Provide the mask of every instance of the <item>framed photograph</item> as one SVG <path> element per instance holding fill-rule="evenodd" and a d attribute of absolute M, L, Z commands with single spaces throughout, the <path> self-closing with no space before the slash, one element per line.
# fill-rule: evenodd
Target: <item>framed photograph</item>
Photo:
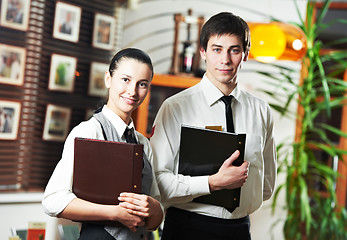
<path fill-rule="evenodd" d="M 64 107 L 59 106 L 50 104 L 48 104 L 47 107 L 44 126 L 43 135 L 43 139 L 46 140 L 60 141 L 64 141 L 68 133 L 71 114 L 71 109 Z"/>
<path fill-rule="evenodd" d="M 76 68 L 77 62 L 77 58 L 69 56 L 57 54 L 52 54 L 51 59 L 50 71 L 48 88 L 49 90 L 58 91 L 72 92 L 74 87 L 75 75 Z"/>
<path fill-rule="evenodd" d="M 113 48 L 114 41 L 115 27 L 115 18 L 111 16 L 99 13 L 96 13 L 95 16 L 94 20 L 93 39 L 93 47 L 101 48 L 104 49 L 109 50 Z"/>
<path fill-rule="evenodd" d="M 105 63 L 97 62 L 93 62 L 91 63 L 90 74 L 90 78 L 89 83 L 88 94 L 91 96 L 102 97 L 106 97 L 108 93 L 108 89 L 106 87 L 104 82 L 105 72 L 108 71 L 109 65 Z"/>
<path fill-rule="evenodd" d="M 2 0 L 1 7 L 1 12 L 0 25 L 11 28 L 23 31 L 25 31 L 28 29 L 28 25 L 30 9 L 30 0 Z"/>
<path fill-rule="evenodd" d="M 0 83 L 15 85 L 22 85 L 24 80 L 24 74 L 26 54 L 26 49 L 19 47 L 8 45 L 0 44 Z"/>
<path fill-rule="evenodd" d="M 74 42 L 78 42 L 79 36 L 80 25 L 81 17 L 81 8 L 77 6 L 58 1 L 56 4 L 54 22 L 53 37 L 59 39 Z"/>
<path fill-rule="evenodd" d="M 0 139 L 3 140 L 13 140 L 17 139 L 19 121 L 20 115 L 21 105 L 19 102 L 3 100 L 0 100 Z"/>

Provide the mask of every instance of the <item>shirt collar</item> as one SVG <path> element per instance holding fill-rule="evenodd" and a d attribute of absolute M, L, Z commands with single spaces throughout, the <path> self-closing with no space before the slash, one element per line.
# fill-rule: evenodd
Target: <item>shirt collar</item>
<path fill-rule="evenodd" d="M 115 128 L 118 134 L 118 135 L 122 137 L 127 127 L 130 128 L 134 128 L 134 132 L 135 130 L 134 124 L 131 118 L 131 120 L 128 126 L 116 113 L 115 113 L 109 108 L 105 105 L 103 106 L 102 112 Z"/>
<path fill-rule="evenodd" d="M 206 73 L 201 80 L 202 88 L 202 89 L 207 101 L 210 106 L 217 102 L 222 96 L 224 96 L 222 92 L 207 78 Z M 241 95 L 239 87 L 238 88 L 238 84 L 231 93 L 230 95 L 232 95 L 236 100 L 240 102 Z"/>

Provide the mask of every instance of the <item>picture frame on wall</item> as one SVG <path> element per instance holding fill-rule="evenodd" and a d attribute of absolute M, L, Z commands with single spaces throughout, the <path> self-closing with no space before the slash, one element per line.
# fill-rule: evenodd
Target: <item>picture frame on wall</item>
<path fill-rule="evenodd" d="M 20 102 L 4 100 L 0 100 L 0 140 L 13 140 L 17 139 L 19 122 L 20 116 L 21 106 Z"/>
<path fill-rule="evenodd" d="M 77 58 L 65 55 L 64 55 L 53 53 L 51 56 L 51 61 L 49 79 L 48 89 L 54 91 L 59 91 L 72 92 L 74 88 L 75 76 L 76 69 L 77 63 Z"/>
<path fill-rule="evenodd" d="M 30 6 L 31 0 L 2 0 L 1 3 L 1 12 L 0 25 L 6 27 L 14 29 L 23 31 L 27 31 L 28 27 L 29 18 L 30 12 Z"/>
<path fill-rule="evenodd" d="M 99 13 L 96 13 L 94 18 L 93 39 L 92 43 L 93 47 L 99 48 L 107 50 L 111 50 L 113 48 L 114 44 L 114 38 L 116 21 L 115 17 L 112 16 Z"/>
<path fill-rule="evenodd" d="M 81 16 L 82 8 L 77 6 L 59 1 L 56 4 L 54 21 L 53 32 L 53 37 L 59 39 L 72 42 L 78 42 L 79 38 Z"/>
<path fill-rule="evenodd" d="M 24 74 L 26 54 L 26 49 L 19 47 L 10 45 L 0 44 L 0 83 L 8 84 L 13 85 L 17 85 L 19 86 L 23 84 L 24 78 Z"/>
<path fill-rule="evenodd" d="M 43 133 L 43 140 L 56 141 L 64 141 L 67 136 L 69 128 L 70 121 L 71 115 L 71 109 L 66 107 L 59 106 L 52 104 L 48 104 L 46 110 L 46 112 Z"/>
<path fill-rule="evenodd" d="M 100 62 L 93 62 L 91 63 L 90 72 L 90 78 L 89 82 L 88 95 L 98 97 L 107 97 L 108 91 L 106 87 L 104 82 L 105 72 L 108 71 L 109 65 L 109 64 L 104 63 Z"/>

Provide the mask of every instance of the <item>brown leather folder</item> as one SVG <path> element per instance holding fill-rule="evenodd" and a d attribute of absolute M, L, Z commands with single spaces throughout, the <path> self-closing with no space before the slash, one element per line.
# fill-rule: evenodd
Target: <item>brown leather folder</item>
<path fill-rule="evenodd" d="M 118 198 L 121 192 L 128 192 L 141 193 L 141 184 L 143 160 L 143 145 L 91 139 L 79 138 L 75 138 L 73 186 L 73 192 L 80 198 L 95 203 L 112 205 L 119 203 Z"/>
<path fill-rule="evenodd" d="M 179 173 L 185 175 L 196 176 L 211 175 L 217 173 L 217 172 L 223 163 L 234 151 L 239 150 L 241 155 L 232 164 L 239 167 L 244 161 L 244 152 L 245 148 L 246 134 L 238 134 L 213 130 L 183 125 L 181 127 L 180 151 L 179 156 Z M 237 207 L 239 206 L 240 193 L 240 189 L 230 189 L 232 190 L 222 189 L 224 190 L 215 191 L 210 194 L 196 198 L 192 201 L 213 205 L 221 206 L 227 209 L 231 212 Z"/>

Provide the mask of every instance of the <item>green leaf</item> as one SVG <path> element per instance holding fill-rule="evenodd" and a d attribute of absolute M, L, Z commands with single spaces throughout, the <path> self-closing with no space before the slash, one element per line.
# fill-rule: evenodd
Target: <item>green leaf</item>
<path fill-rule="evenodd" d="M 337 134 L 335 135 L 343 136 L 341 137 L 347 138 L 347 133 L 346 133 L 342 131 L 338 128 L 332 126 L 324 123 L 321 123 L 320 126 L 325 129 L 331 132 Z"/>
<path fill-rule="evenodd" d="M 301 215 L 300 219 L 301 221 L 305 221 L 306 229 L 306 231 L 309 235 L 310 230 L 311 218 L 311 210 L 309 204 L 308 194 L 307 189 L 307 185 L 305 181 L 302 177 L 299 177 L 300 193 L 300 201 Z"/>

